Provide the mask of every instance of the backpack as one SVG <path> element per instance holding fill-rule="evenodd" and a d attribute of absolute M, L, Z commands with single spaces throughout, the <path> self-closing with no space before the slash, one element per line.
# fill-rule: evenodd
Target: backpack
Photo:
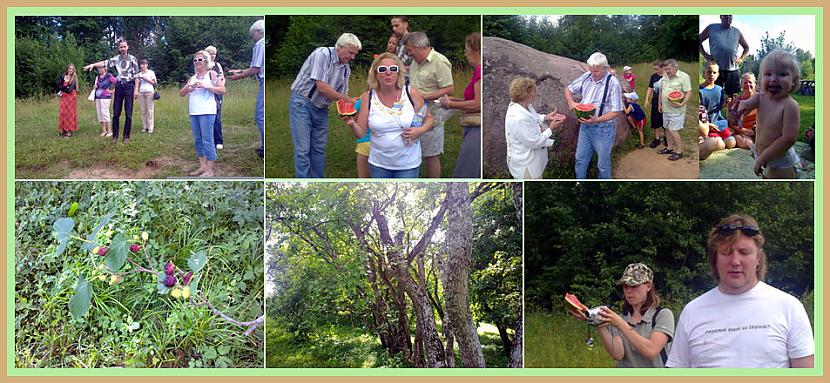
<path fill-rule="evenodd" d="M 666 347 L 670 342 L 671 344 L 671 336 L 669 340 L 664 346 L 660 352 L 660 356 L 662 360 L 664 367 L 666 363 L 668 358 Z M 659 306 L 655 309 L 655 311 L 652 317 L 651 322 L 652 329 L 654 328 L 654 324 L 657 316 L 663 308 Z"/>

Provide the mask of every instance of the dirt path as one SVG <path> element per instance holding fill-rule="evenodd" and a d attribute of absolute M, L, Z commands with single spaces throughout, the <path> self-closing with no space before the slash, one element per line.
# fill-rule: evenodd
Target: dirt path
<path fill-rule="evenodd" d="M 685 152 L 683 158 L 677 161 L 669 161 L 666 155 L 657 154 L 657 150 L 647 147 L 642 149 L 635 149 L 623 155 L 617 162 L 614 167 L 613 174 L 614 178 L 621 179 L 698 179 L 699 175 L 698 158 L 697 150 Z"/>

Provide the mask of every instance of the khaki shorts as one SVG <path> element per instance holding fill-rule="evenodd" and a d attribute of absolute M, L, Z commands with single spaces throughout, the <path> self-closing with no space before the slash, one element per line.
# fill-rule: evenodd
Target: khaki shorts
<path fill-rule="evenodd" d="M 443 154 L 444 140 L 444 124 L 441 123 L 434 126 L 432 130 L 423 134 L 420 138 L 421 149 L 423 157 L 430 157 Z"/>
<path fill-rule="evenodd" d="M 683 129 L 685 120 L 685 113 L 677 114 L 671 114 L 663 113 L 663 123 L 665 128 L 672 131 L 678 131 Z"/>
<path fill-rule="evenodd" d="M 103 123 L 107 123 L 111 122 L 110 110 L 111 100 L 109 97 L 104 99 L 96 99 L 95 103 L 98 122 Z"/>
<path fill-rule="evenodd" d="M 370 152 L 371 143 L 369 142 L 364 142 L 360 143 L 357 143 L 355 152 L 364 156 L 368 157 Z"/>

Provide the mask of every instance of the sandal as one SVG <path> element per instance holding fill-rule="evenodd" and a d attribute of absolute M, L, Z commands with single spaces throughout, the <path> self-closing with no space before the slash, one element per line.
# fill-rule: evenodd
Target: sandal
<path fill-rule="evenodd" d="M 196 176 L 200 175 L 206 171 L 201 167 L 196 170 L 190 173 L 191 176 Z"/>
<path fill-rule="evenodd" d="M 665 148 L 658 151 L 658 154 L 674 154 L 676 153 L 672 150 L 668 148 Z"/>
<path fill-rule="evenodd" d="M 682 158 L 682 153 L 673 153 L 672 155 L 668 157 L 668 160 L 672 161 L 676 161 Z"/>

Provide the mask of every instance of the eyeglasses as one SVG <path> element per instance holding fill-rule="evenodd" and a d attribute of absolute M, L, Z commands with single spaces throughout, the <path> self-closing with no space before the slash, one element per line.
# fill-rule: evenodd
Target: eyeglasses
<path fill-rule="evenodd" d="M 195 58 L 194 57 L 193 62 L 201 62 L 205 61 L 204 58 Z"/>
<path fill-rule="evenodd" d="M 760 234 L 759 228 L 754 226 L 737 226 L 733 224 L 726 224 L 717 226 L 718 233 L 725 236 L 729 236 L 737 230 L 741 230 L 739 231 L 746 236 L 751 237 Z"/>
<path fill-rule="evenodd" d="M 391 73 L 398 73 L 399 69 L 400 68 L 396 65 L 393 65 L 389 66 L 378 66 L 376 69 L 377 73 L 386 73 L 387 71 Z"/>

